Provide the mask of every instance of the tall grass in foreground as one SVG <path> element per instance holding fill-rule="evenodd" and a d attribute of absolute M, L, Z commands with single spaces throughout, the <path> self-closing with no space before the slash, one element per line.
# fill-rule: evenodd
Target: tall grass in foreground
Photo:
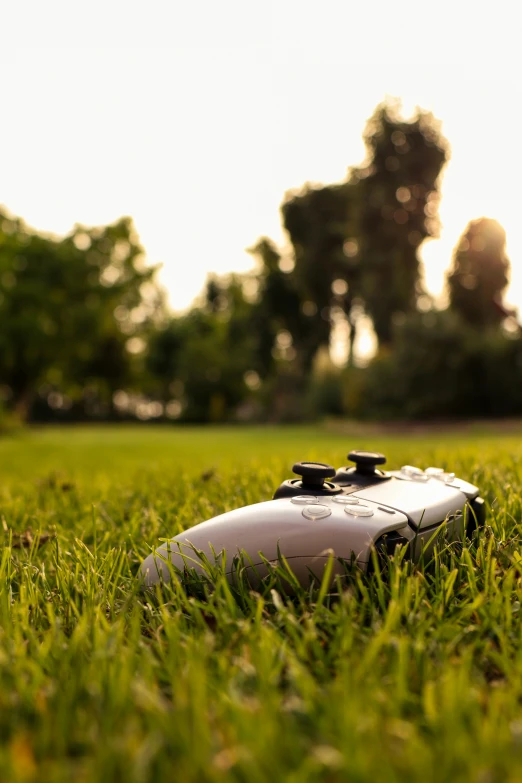
<path fill-rule="evenodd" d="M 418 570 L 397 556 L 369 577 L 354 569 L 336 590 L 297 590 L 290 599 L 281 587 L 291 577 L 281 568 L 258 593 L 241 584 L 233 588 L 216 572 L 212 589 L 202 580 L 187 593 L 174 583 L 147 595 L 136 578 L 139 563 L 158 540 L 222 510 L 266 498 L 287 472 L 287 456 L 344 462 L 345 441 L 322 432 L 320 445 L 304 451 L 302 430 L 272 434 L 272 457 L 251 457 L 257 446 L 269 453 L 269 438 L 251 430 L 248 437 L 206 429 L 192 454 L 183 435 L 171 430 L 164 443 L 139 430 L 90 443 L 84 434 L 46 432 L 1 443 L 0 512 L 4 539 L 0 567 L 0 781 L 235 781 L 476 781 L 480 783 L 522 780 L 522 626 L 519 613 L 522 590 L 522 447 L 512 438 L 433 439 L 425 443 L 389 438 L 385 447 L 391 464 L 441 464 L 478 483 L 489 504 L 488 528 L 470 542 L 443 547 L 426 567 Z M 382 446 L 382 440 L 372 439 L 368 447 Z M 43 545 L 38 535 L 52 536 Z"/>

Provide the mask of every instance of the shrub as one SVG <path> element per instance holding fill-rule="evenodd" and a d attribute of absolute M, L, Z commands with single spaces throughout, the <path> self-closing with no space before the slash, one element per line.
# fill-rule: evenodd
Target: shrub
<path fill-rule="evenodd" d="M 393 348 L 378 355 L 365 371 L 364 389 L 361 394 L 359 414 L 368 418 L 386 419 L 397 418 L 411 419 L 465 417 L 498 417 L 522 414 L 522 339 L 506 335 L 500 330 L 479 331 L 463 323 L 455 313 L 443 311 L 411 315 L 396 331 Z"/>

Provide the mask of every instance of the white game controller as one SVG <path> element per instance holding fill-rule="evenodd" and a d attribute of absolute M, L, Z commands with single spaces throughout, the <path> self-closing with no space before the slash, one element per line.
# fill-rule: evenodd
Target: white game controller
<path fill-rule="evenodd" d="M 320 580 L 330 557 L 334 556 L 333 575 L 345 573 L 343 561 L 354 562 L 365 571 L 372 561 L 372 550 L 392 554 L 398 544 L 408 545 L 407 556 L 417 561 L 433 547 L 442 529 L 449 540 L 460 539 L 485 523 L 485 506 L 477 487 L 440 468 L 430 467 L 424 470 L 409 465 L 388 473 L 378 469 L 386 460 L 382 454 L 353 450 L 348 456 L 357 466 L 338 469 L 322 463 L 306 462 L 295 464 L 293 470 L 301 478 L 284 481 L 271 500 L 251 505 L 227 512 L 195 526 L 171 539 L 145 559 L 140 569 L 146 586 L 169 580 L 172 571 L 170 563 L 182 572 L 193 568 L 199 575 L 206 570 L 196 551 L 201 551 L 212 563 L 223 564 L 232 579 L 236 573 L 233 561 L 238 556 L 254 582 L 267 574 L 271 564 L 283 555 L 299 582 L 305 587 L 314 578 Z"/>

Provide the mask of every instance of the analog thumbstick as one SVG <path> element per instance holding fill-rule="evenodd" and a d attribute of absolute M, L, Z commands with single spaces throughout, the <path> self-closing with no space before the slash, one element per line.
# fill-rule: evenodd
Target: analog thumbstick
<path fill-rule="evenodd" d="M 386 464 L 386 457 L 381 453 L 358 450 L 353 450 L 348 455 L 349 460 L 356 463 L 356 472 L 361 473 L 370 474 L 375 473 L 376 466 Z"/>
<path fill-rule="evenodd" d="M 335 476 L 336 470 L 331 466 L 323 463 L 313 462 L 298 462 L 292 468 L 293 472 L 301 477 L 301 483 L 303 488 L 318 488 L 323 487 L 325 479 Z"/>

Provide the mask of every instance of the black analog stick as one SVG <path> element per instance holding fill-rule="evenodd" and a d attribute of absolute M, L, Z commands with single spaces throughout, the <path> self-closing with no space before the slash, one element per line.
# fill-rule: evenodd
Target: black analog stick
<path fill-rule="evenodd" d="M 325 479 L 335 476 L 336 470 L 331 466 L 323 463 L 313 462 L 298 462 L 292 468 L 293 472 L 301 477 L 301 483 L 303 488 L 317 488 L 323 486 Z"/>
<path fill-rule="evenodd" d="M 386 457 L 382 454 L 375 452 L 357 450 L 353 450 L 348 455 L 349 460 L 356 463 L 356 472 L 361 473 L 370 474 L 375 473 L 376 466 L 386 464 Z"/>
<path fill-rule="evenodd" d="M 299 476 L 300 480 L 295 478 L 283 481 L 274 494 L 274 499 L 290 497 L 291 498 L 300 495 L 327 496 L 336 495 L 342 492 L 341 487 L 326 480 L 336 475 L 335 468 L 327 464 L 307 461 L 294 464 L 293 468 L 293 472 Z"/>

